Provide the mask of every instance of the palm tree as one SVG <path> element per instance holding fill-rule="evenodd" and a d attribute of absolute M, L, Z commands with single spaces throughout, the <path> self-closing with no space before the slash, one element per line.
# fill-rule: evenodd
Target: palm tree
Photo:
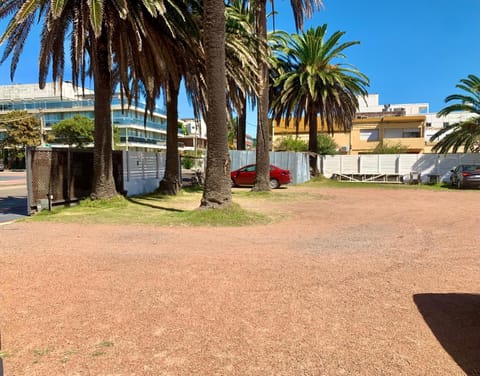
<path fill-rule="evenodd" d="M 277 50 L 278 68 L 277 77 L 274 84 L 277 95 L 272 101 L 271 109 L 276 121 L 284 118 L 287 126 L 293 116 L 295 128 L 299 126 L 301 120 L 304 119 L 304 125 L 309 128 L 309 152 L 317 153 L 318 116 L 323 129 L 326 125 L 326 130 L 332 135 L 336 129 L 348 130 L 351 126 L 355 113 L 358 108 L 358 97 L 367 95 L 366 87 L 370 84 L 368 78 L 353 66 L 341 64 L 338 60 L 346 57 L 344 51 L 349 47 L 360 43 L 358 41 L 346 42 L 340 44 L 339 40 L 346 33 L 338 31 L 326 38 L 327 25 L 323 25 L 316 28 L 312 28 L 301 34 L 295 34 L 284 39 L 283 48 Z M 316 157 L 310 157 L 311 167 L 316 175 Z"/>
<path fill-rule="evenodd" d="M 230 161 L 228 149 L 228 137 L 226 123 L 226 97 L 225 92 L 226 82 L 225 59 L 225 5 L 223 0 L 205 0 L 204 16 L 203 20 L 205 47 L 205 62 L 207 97 L 208 105 L 206 116 L 207 131 L 209 139 L 209 146 L 207 152 L 207 164 L 205 186 L 201 202 L 201 208 L 224 208 L 231 205 Z"/>
<path fill-rule="evenodd" d="M 255 14 L 247 0 L 234 0 L 227 6 L 226 35 L 226 44 L 227 76 L 229 113 L 231 118 L 234 111 L 237 115 L 237 125 L 236 130 L 237 150 L 246 150 L 246 132 L 247 100 L 249 100 L 252 107 L 255 105 L 256 89 L 256 84 L 259 79 L 257 63 L 259 59 L 256 53 L 260 42 L 255 33 Z M 264 55 L 264 60 L 268 57 Z"/>
<path fill-rule="evenodd" d="M 464 121 L 448 125 L 437 132 L 431 137 L 430 141 L 440 140 L 432 149 L 433 152 L 444 153 L 451 151 L 454 153 L 463 146 L 463 152 L 480 152 L 480 78 L 472 74 L 465 78 L 460 80 L 456 87 L 464 91 L 466 94 L 454 94 L 447 97 L 444 102 L 457 101 L 461 102 L 452 104 L 442 109 L 437 115 L 439 117 L 444 116 L 457 111 L 463 111 L 471 113 L 472 117 Z"/>
<path fill-rule="evenodd" d="M 263 54 L 259 53 L 259 61 L 260 79 L 258 83 L 257 122 L 257 132 L 256 159 L 257 169 L 256 180 L 252 189 L 254 191 L 266 191 L 270 190 L 269 181 L 269 163 L 269 122 L 268 118 L 269 108 L 269 100 L 268 96 L 269 90 L 268 86 L 269 78 L 268 70 L 269 68 L 267 60 L 263 59 Z M 294 15 L 295 25 L 297 30 L 302 29 L 305 17 L 311 17 L 314 11 L 319 9 L 323 4 L 322 0 L 291 0 L 291 4 Z M 267 40 L 267 13 L 266 0 L 255 0 L 253 3 L 255 8 L 256 18 L 256 27 L 258 36 L 263 42 L 263 46 L 260 46 L 260 52 L 262 48 L 266 48 Z"/>
<path fill-rule="evenodd" d="M 153 108 L 154 99 L 159 93 L 160 82 L 165 82 L 167 69 L 175 69 L 175 60 L 168 48 L 158 48 L 164 45 L 165 40 L 171 40 L 176 28 L 167 17 L 164 1 L 143 0 L 135 2 L 115 0 L 92 0 L 87 2 L 71 0 L 59 0 L 54 2 L 49 0 L 3 0 L 0 5 L 0 19 L 11 18 L 7 27 L 0 39 L 0 44 L 7 43 L 0 64 L 11 56 L 11 76 L 12 80 L 27 37 L 36 19 L 42 24 L 41 45 L 39 64 L 39 87 L 45 87 L 47 74 L 51 68 L 53 80 L 59 84 L 61 90 L 65 64 L 65 42 L 69 36 L 73 84 L 84 86 L 86 76 L 91 75 L 94 81 L 95 99 L 95 121 L 94 171 L 92 191 L 92 197 L 101 198 L 109 198 L 117 194 L 113 177 L 112 152 L 112 134 L 111 101 L 115 81 L 120 83 L 122 92 L 131 100 L 135 95 L 136 85 L 133 92 L 129 89 L 130 79 L 144 81 L 147 95 L 147 107 Z M 176 12 L 178 3 L 171 0 L 165 0 Z"/>
<path fill-rule="evenodd" d="M 204 110 L 204 68 L 201 63 L 204 59 L 204 53 L 201 41 L 201 28 L 200 5 L 192 0 L 189 7 L 181 12 L 183 20 L 178 18 L 176 24 L 184 23 L 183 28 L 175 33 L 177 37 L 168 47 L 176 58 L 174 63 L 176 68 L 168 71 L 168 78 L 163 84 L 167 113 L 167 134 L 166 167 L 164 176 L 159 186 L 159 191 L 164 194 L 175 195 L 180 191 L 181 186 L 180 177 L 178 143 L 178 97 L 182 78 L 184 79 L 187 92 L 193 105 L 196 116 Z"/>
<path fill-rule="evenodd" d="M 189 16 L 183 31 L 176 33 L 182 35 L 176 41 L 172 48 L 176 57 L 176 65 L 178 69 L 178 75 L 170 77 L 165 84 L 165 93 L 167 112 L 167 161 L 165 175 L 160 184 L 159 191 L 165 194 L 177 194 L 180 188 L 178 163 L 177 132 L 178 115 L 177 104 L 177 99 L 181 78 L 183 77 L 187 92 L 193 105 L 196 116 L 202 115 L 206 119 L 207 98 L 205 84 L 205 55 L 198 23 L 202 15 L 202 9 L 198 3 L 190 2 L 190 12 L 183 11 L 184 17 Z M 247 91 L 252 90 L 256 76 L 256 59 L 250 47 L 256 41 L 255 36 L 244 9 L 235 3 L 226 7 L 226 39 L 225 43 L 226 55 L 226 67 L 228 103 L 230 107 L 238 108 Z M 211 139 L 213 136 L 209 135 L 210 146 L 214 144 Z"/>

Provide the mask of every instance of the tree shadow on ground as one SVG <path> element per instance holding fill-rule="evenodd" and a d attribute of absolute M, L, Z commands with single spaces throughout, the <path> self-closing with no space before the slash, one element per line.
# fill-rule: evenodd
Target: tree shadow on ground
<path fill-rule="evenodd" d="M 142 200 L 138 200 L 134 198 L 127 198 L 128 201 L 135 204 L 144 206 L 149 207 L 155 209 L 168 211 L 177 212 L 184 212 L 185 210 L 178 209 L 169 207 L 161 206 L 154 204 L 150 204 L 144 201 L 151 199 L 142 198 L 144 199 Z M 153 198 L 152 201 L 156 201 Z"/>
<path fill-rule="evenodd" d="M 415 294 L 413 299 L 424 319 L 439 342 L 466 374 L 470 376 L 480 376 L 480 294 Z"/>

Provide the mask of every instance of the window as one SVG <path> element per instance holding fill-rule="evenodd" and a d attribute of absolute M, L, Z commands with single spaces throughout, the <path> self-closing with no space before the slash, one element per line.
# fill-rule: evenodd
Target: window
<path fill-rule="evenodd" d="M 393 128 L 391 129 L 385 129 L 384 132 L 384 138 L 387 139 L 412 138 L 417 138 L 421 137 L 421 134 L 420 129 L 416 128 Z"/>
<path fill-rule="evenodd" d="M 403 131 L 402 138 L 417 138 L 421 137 L 420 134 L 420 130 L 418 129 L 404 129 Z"/>
<path fill-rule="evenodd" d="M 365 141 L 377 141 L 379 140 L 378 129 L 360 129 L 360 140 Z"/>
<path fill-rule="evenodd" d="M 432 123 L 430 122 L 426 122 L 426 127 L 431 127 L 432 125 Z"/>
<path fill-rule="evenodd" d="M 449 122 L 443 122 L 443 127 L 448 127 L 449 126 Z"/>
<path fill-rule="evenodd" d="M 403 138 L 403 129 L 401 128 L 394 128 L 390 129 L 384 129 L 384 138 L 386 139 L 399 138 Z"/>

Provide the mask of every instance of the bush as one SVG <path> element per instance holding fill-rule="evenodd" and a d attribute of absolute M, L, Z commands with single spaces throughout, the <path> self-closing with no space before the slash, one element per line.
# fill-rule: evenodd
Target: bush
<path fill-rule="evenodd" d="M 194 161 L 192 157 L 188 156 L 184 156 L 182 159 L 182 167 L 186 169 L 191 169 L 194 165 Z"/>
<path fill-rule="evenodd" d="M 319 134 L 317 138 L 317 153 L 321 155 L 333 155 L 337 154 L 338 145 L 335 142 L 332 137 L 327 134 Z"/>
<path fill-rule="evenodd" d="M 282 138 L 280 142 L 277 146 L 276 149 L 280 151 L 292 151 L 299 152 L 306 151 L 308 150 L 308 146 L 306 142 L 301 139 L 297 138 L 293 138 L 289 136 L 285 138 Z"/>
<path fill-rule="evenodd" d="M 375 148 L 372 152 L 372 154 L 401 154 L 406 153 L 407 149 L 407 147 L 402 145 L 401 143 L 393 144 L 384 143 L 382 140 Z"/>

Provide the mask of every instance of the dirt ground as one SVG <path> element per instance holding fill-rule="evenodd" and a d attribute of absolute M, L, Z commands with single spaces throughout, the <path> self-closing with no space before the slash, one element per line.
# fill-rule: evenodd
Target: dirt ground
<path fill-rule="evenodd" d="M 241 204 L 277 213 L 283 220 L 269 225 L 232 228 L 209 228 L 21 223 L 0 226 L 0 327 L 4 375 L 431 375 L 480 375 L 480 216 L 480 191 L 437 191 L 413 190 L 287 187 L 288 192 L 301 192 L 295 199 L 246 202 Z"/>

